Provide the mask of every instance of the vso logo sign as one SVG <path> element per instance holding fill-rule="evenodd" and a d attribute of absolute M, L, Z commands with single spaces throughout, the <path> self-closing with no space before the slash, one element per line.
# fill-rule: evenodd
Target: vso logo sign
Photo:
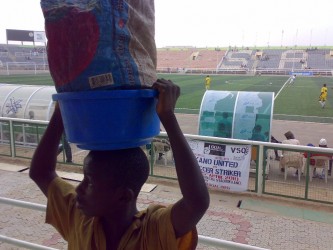
<path fill-rule="evenodd" d="M 231 152 L 234 154 L 238 154 L 247 155 L 249 152 L 249 146 L 245 146 L 247 147 L 231 147 Z"/>

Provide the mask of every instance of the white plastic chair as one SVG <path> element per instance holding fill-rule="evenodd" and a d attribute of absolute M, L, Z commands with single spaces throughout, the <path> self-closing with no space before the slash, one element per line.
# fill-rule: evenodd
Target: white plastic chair
<path fill-rule="evenodd" d="M 310 172 L 309 177 L 311 182 L 313 177 L 313 172 L 316 167 L 316 169 L 321 168 L 323 168 L 325 176 L 325 183 L 327 183 L 328 170 L 329 166 L 329 162 L 331 158 L 331 156 L 312 156 L 309 158 L 315 160 L 315 165 L 310 165 Z"/>
<path fill-rule="evenodd" d="M 154 158 L 154 164 L 156 164 L 156 161 L 161 153 L 162 154 L 164 155 L 164 163 L 165 167 L 167 165 L 168 153 L 171 152 L 171 147 L 169 141 L 166 139 L 155 139 L 153 140 Z"/>
<path fill-rule="evenodd" d="M 303 156 L 302 154 L 298 152 L 288 151 L 283 151 L 280 160 L 280 167 L 283 167 L 284 169 L 284 178 L 286 181 L 287 177 L 288 168 L 292 167 L 293 168 L 298 169 L 298 180 L 299 182 L 301 177 L 303 165 Z"/>

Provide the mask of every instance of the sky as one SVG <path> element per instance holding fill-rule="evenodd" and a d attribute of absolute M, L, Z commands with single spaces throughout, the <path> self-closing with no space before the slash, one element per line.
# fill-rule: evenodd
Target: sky
<path fill-rule="evenodd" d="M 235 46 L 239 47 L 298 46 L 333 46 L 333 26 L 332 13 L 333 2 L 329 0 L 306 1 L 302 0 L 281 0 L 277 1 L 267 0 L 234 0 L 230 1 L 220 0 L 155 0 L 155 38 L 157 47 L 174 46 L 219 47 Z M 40 6 L 40 0 L 3 0 L 0 10 L 0 43 L 6 43 L 6 29 L 12 29 L 44 31 L 44 20 Z"/>

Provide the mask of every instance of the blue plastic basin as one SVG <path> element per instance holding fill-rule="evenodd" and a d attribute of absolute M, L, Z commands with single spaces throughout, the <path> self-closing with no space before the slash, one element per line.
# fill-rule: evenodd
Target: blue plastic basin
<path fill-rule="evenodd" d="M 67 137 L 69 142 L 76 144 L 79 148 L 89 150 L 107 150 L 129 148 L 140 146 L 150 143 L 153 137 L 159 134 L 160 130 L 160 121 L 156 112 L 157 96 L 157 91 L 148 89 L 142 90 L 105 90 L 78 92 L 70 92 L 54 94 L 52 97 L 54 101 L 58 101 L 60 108 Z"/>

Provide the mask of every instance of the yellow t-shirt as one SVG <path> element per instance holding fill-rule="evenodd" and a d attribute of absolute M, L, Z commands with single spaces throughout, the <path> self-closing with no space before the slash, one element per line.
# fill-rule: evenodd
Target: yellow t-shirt
<path fill-rule="evenodd" d="M 205 85 L 207 86 L 208 84 L 208 87 L 211 83 L 211 78 L 210 77 L 206 77 L 205 80 Z"/>
<path fill-rule="evenodd" d="M 327 96 L 327 87 L 322 87 L 321 90 L 321 96 L 322 98 L 326 98 Z"/>
<path fill-rule="evenodd" d="M 51 182 L 48 191 L 48 199 L 46 217 L 46 223 L 53 225 L 68 243 L 68 250 L 106 250 L 106 242 L 104 233 L 100 219 L 97 217 L 89 217 L 84 215 L 75 205 L 75 189 L 72 185 L 58 177 Z M 196 228 L 181 237 L 177 239 L 171 221 L 171 215 L 172 205 L 166 207 L 159 205 L 151 205 L 145 210 L 141 211 L 135 215 L 135 220 L 129 227 L 119 243 L 118 250 L 122 250 L 129 249 L 133 250 L 140 249 L 155 250 L 164 249 L 168 250 L 181 249 L 195 249 L 198 238 Z"/>

